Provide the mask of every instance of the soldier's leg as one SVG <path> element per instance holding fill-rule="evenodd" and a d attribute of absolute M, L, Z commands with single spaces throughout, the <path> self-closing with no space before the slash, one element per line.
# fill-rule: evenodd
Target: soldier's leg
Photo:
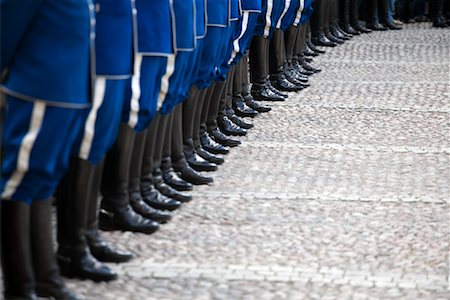
<path fill-rule="evenodd" d="M 207 184 L 213 182 L 213 178 L 205 176 L 192 169 L 187 162 L 183 152 L 183 128 L 182 124 L 183 112 L 183 104 L 175 107 L 173 120 L 172 135 L 172 148 L 171 155 L 172 165 L 175 171 L 179 173 L 181 178 L 186 181 L 192 184 L 199 185 Z"/>
<path fill-rule="evenodd" d="M 95 165 L 88 161 L 77 157 L 72 157 L 69 170 L 63 179 L 58 189 L 57 196 L 57 204 L 58 262 L 63 275 L 71 278 L 75 277 L 85 279 L 90 279 L 94 281 L 109 281 L 117 278 L 117 274 L 105 265 L 103 265 L 93 257 L 89 249 L 86 238 L 86 232 L 89 203 L 90 198 L 89 194 L 92 190 L 92 182 L 95 171 Z"/>
<path fill-rule="evenodd" d="M 259 113 L 268 112 L 272 109 L 270 107 L 259 103 L 253 99 L 253 97 L 251 93 L 251 88 L 252 86 L 249 79 L 249 64 L 248 66 L 249 56 L 248 51 L 247 51 L 241 61 L 240 63 L 241 65 L 242 91 L 241 91 L 243 99 L 248 106 L 256 111 L 261 112 Z"/>
<path fill-rule="evenodd" d="M 254 36 L 251 43 L 250 50 L 249 58 L 250 66 L 250 80 L 252 84 L 251 93 L 255 100 L 274 101 L 283 101 L 285 97 L 284 97 L 275 91 L 271 89 L 268 82 L 269 70 L 269 52 L 270 40 L 262 36 Z"/>
<path fill-rule="evenodd" d="M 219 127 L 222 132 L 228 135 L 237 136 L 242 136 L 247 133 L 245 129 L 240 127 L 229 119 L 227 113 L 227 108 L 232 109 L 233 79 L 235 72 L 235 66 L 232 66 L 227 76 L 226 85 L 223 96 L 220 99 L 219 107 L 216 113 L 217 123 Z"/>
<path fill-rule="evenodd" d="M 188 202 L 192 200 L 192 196 L 191 195 L 179 192 L 168 185 L 164 181 L 162 176 L 161 165 L 163 154 L 164 144 L 164 140 L 167 134 L 168 123 L 171 117 L 168 115 L 159 114 L 157 119 L 159 123 L 158 128 L 156 132 L 154 143 L 152 170 L 152 175 L 153 183 L 156 189 L 163 195 L 169 198 L 176 200 L 180 202 Z"/>
<path fill-rule="evenodd" d="M 208 87 L 207 91 L 202 109 L 199 130 L 199 136 L 202 147 L 211 153 L 216 154 L 229 154 L 229 147 L 236 146 L 241 143 L 237 140 L 232 140 L 222 133 L 223 138 L 223 142 L 219 143 L 212 139 L 209 132 L 207 131 L 207 127 L 206 123 L 207 121 L 210 104 L 211 103 L 215 88 L 215 83 Z M 235 144 L 231 145 L 225 146 L 225 140 L 232 144 L 232 141 L 235 141 Z"/>
<path fill-rule="evenodd" d="M 1 221 L 3 278 L 5 287 L 4 292 L 5 298 L 36 299 L 35 288 L 38 295 L 72 299 L 76 299 L 65 287 L 59 273 L 54 254 L 51 227 L 51 204 L 49 199 L 53 194 L 61 178 L 67 169 L 71 150 L 77 136 L 81 129 L 84 111 L 50 106 L 42 101 L 30 102 L 7 96 L 7 108 L 3 121 L 4 128 L 2 144 L 2 153 L 8 153 L 3 159 L 1 168 L 0 189 L 2 202 Z"/>
<path fill-rule="evenodd" d="M 175 189 L 179 191 L 191 191 L 193 188 L 192 184 L 180 178 L 173 168 L 172 165 L 171 155 L 172 151 L 172 142 L 173 130 L 174 116 L 175 118 L 177 108 L 175 107 L 174 111 L 170 114 L 167 126 L 166 136 L 164 138 L 164 142 L 163 155 L 161 163 L 161 167 L 163 174 L 163 178 L 166 183 Z M 179 107 L 183 104 L 178 104 Z"/>
<path fill-rule="evenodd" d="M 303 86 L 295 84 L 289 81 L 286 77 L 283 67 L 286 62 L 286 49 L 284 41 L 284 34 L 282 30 L 276 29 L 270 41 L 269 67 L 270 79 L 274 87 L 280 90 L 285 91 L 298 91 L 304 88 Z"/>
<path fill-rule="evenodd" d="M 161 223 L 167 223 L 172 217 L 169 212 L 161 211 L 154 208 L 144 201 L 141 192 L 141 172 L 144 159 L 144 152 L 148 134 L 155 134 L 157 120 L 154 118 L 149 128 L 141 132 L 136 133 L 130 167 L 130 176 L 128 190 L 130 200 L 130 204 L 134 211 L 145 217 Z"/>
<path fill-rule="evenodd" d="M 202 146 L 200 139 L 200 128 L 202 120 L 202 112 L 207 95 L 209 91 L 208 89 L 201 89 L 196 103 L 195 113 L 193 131 L 192 138 L 195 151 L 199 156 L 206 160 L 210 162 L 218 165 L 224 163 L 224 159 L 221 157 L 211 153 Z"/>

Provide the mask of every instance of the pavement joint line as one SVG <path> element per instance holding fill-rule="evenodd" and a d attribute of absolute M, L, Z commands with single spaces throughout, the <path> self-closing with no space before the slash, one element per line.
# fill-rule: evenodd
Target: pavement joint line
<path fill-rule="evenodd" d="M 396 287 L 404 289 L 415 289 L 419 286 L 432 286 L 435 291 L 446 291 L 448 288 L 447 276 L 433 275 L 429 277 L 425 277 L 419 274 L 406 274 L 383 272 L 382 275 L 369 272 L 339 270 L 339 273 L 327 272 L 308 272 L 312 269 L 292 266 L 259 266 L 255 265 L 243 266 L 243 269 L 230 269 L 227 265 L 210 267 L 201 265 L 198 266 L 199 269 L 193 269 L 186 272 L 180 272 L 180 268 L 176 265 L 154 263 L 152 267 L 149 261 L 147 267 L 139 272 L 127 272 L 131 278 L 139 277 L 162 279 L 182 278 L 187 279 L 207 279 L 231 281 L 235 280 L 252 281 L 287 282 L 301 282 L 322 283 L 340 285 L 350 285 L 358 287 Z M 273 273 L 261 274 L 259 270 L 277 270 Z M 294 273 L 288 272 L 284 272 L 284 270 L 294 270 Z M 126 272 L 126 266 L 121 269 Z"/>
<path fill-rule="evenodd" d="M 386 63 L 385 62 L 381 62 L 378 60 L 346 60 L 331 58 L 324 57 L 320 59 L 320 63 L 325 62 L 333 62 L 353 64 L 373 64 L 386 65 Z M 431 65 L 437 66 L 444 65 L 448 65 L 448 63 L 438 62 L 415 61 L 414 62 L 400 61 L 399 61 L 393 61 L 388 64 L 393 65 L 402 65 L 411 66 L 411 64 L 423 64 L 428 66 Z"/>
<path fill-rule="evenodd" d="M 388 112 L 392 111 L 397 112 L 409 112 L 432 113 L 443 113 L 445 114 L 450 113 L 450 108 L 437 109 L 430 109 L 418 107 L 389 107 L 375 106 L 371 107 L 367 106 L 337 105 L 330 105 L 326 103 L 310 103 L 306 104 L 306 103 L 301 104 L 297 103 L 287 103 L 279 106 L 286 107 L 293 107 L 301 109 L 302 108 L 317 108 L 332 109 L 354 111 L 381 112 Z M 314 101 L 313 99 L 309 101 Z"/>
<path fill-rule="evenodd" d="M 288 148 L 307 149 L 322 150 L 359 151 L 380 152 L 403 153 L 426 154 L 439 154 L 450 155 L 450 147 L 434 147 L 402 146 L 386 146 L 372 145 L 350 144 L 336 144 L 332 143 L 328 144 L 310 144 L 290 142 L 277 142 L 255 141 L 243 141 L 240 147 L 250 147 L 254 148 L 258 147 L 279 148 Z"/>
<path fill-rule="evenodd" d="M 341 80 L 337 79 L 333 80 L 329 80 L 319 79 L 318 77 L 318 79 L 314 81 L 314 84 L 320 83 L 335 84 L 337 85 L 341 83 L 350 84 L 372 84 L 370 85 L 379 84 L 386 84 L 407 85 L 412 85 L 423 84 L 421 85 L 430 84 L 448 84 L 448 82 L 446 81 L 413 81 L 409 82 L 401 81 L 367 81 L 345 80 Z"/>
<path fill-rule="evenodd" d="M 252 199 L 256 201 L 279 200 L 304 201 L 317 201 L 332 202 L 336 201 L 347 202 L 371 202 L 375 203 L 379 202 L 388 203 L 409 203 L 407 204 L 419 203 L 448 204 L 450 200 L 445 197 L 438 199 L 433 199 L 426 197 L 397 197 L 393 198 L 379 197 L 357 197 L 351 198 L 344 195 L 332 195 L 328 193 L 318 194 L 314 194 L 310 193 L 306 194 L 298 193 L 283 193 L 282 197 L 278 192 L 269 193 L 271 192 L 227 192 L 226 195 L 219 191 L 202 191 L 196 196 L 204 198 L 215 198 L 217 197 L 229 199 L 235 198 L 238 199 Z"/>

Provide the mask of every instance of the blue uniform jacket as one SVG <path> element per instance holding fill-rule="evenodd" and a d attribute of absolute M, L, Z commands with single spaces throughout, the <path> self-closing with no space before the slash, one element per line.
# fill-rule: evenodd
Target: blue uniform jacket
<path fill-rule="evenodd" d="M 229 26 L 229 0 L 207 0 L 207 25 L 210 26 L 225 27 Z"/>
<path fill-rule="evenodd" d="M 96 74 L 112 78 L 123 79 L 131 77 L 132 71 L 133 47 L 133 21 L 132 6 L 135 0 L 96 0 L 96 39 L 95 43 L 96 55 Z"/>
<path fill-rule="evenodd" d="M 29 101 L 42 100 L 51 105 L 73 108 L 82 108 L 89 107 L 95 71 L 93 64 L 95 53 L 94 47 L 95 27 L 94 7 L 91 0 L 67 0 L 63 1 L 23 0 L 2 0 L 0 8 L 2 13 L 1 20 L 1 66 L 2 74 L 7 67 L 9 71 L 0 86 L 3 91 L 15 97 Z M 65 43 L 60 43 L 63 36 Z"/>
<path fill-rule="evenodd" d="M 313 10 L 312 6 L 313 0 L 305 0 L 304 3 L 304 7 L 301 18 L 300 24 L 304 24 L 309 21 L 310 18 L 313 12 Z"/>
<path fill-rule="evenodd" d="M 199 38 L 203 38 L 205 37 L 207 28 L 206 29 L 207 21 L 206 4 L 206 0 L 195 0 L 196 23 L 196 37 Z"/>
<path fill-rule="evenodd" d="M 262 6 L 262 0 L 241 0 L 241 4 L 242 10 L 246 11 L 261 12 Z"/>
<path fill-rule="evenodd" d="M 242 14 L 240 0 L 230 0 L 230 17 L 229 15 L 230 21 L 237 21 Z"/>
<path fill-rule="evenodd" d="M 176 49 L 182 51 L 193 51 L 196 46 L 196 37 L 195 30 L 196 32 L 195 13 L 195 4 L 194 0 L 173 0 L 173 6 L 175 21 L 176 35 Z"/>
<path fill-rule="evenodd" d="M 143 55 L 156 56 L 167 56 L 175 53 L 174 26 L 175 26 L 172 17 L 171 5 L 169 0 L 136 0 L 137 18 L 137 28 L 136 33 L 137 35 L 135 48 L 137 52 Z"/>

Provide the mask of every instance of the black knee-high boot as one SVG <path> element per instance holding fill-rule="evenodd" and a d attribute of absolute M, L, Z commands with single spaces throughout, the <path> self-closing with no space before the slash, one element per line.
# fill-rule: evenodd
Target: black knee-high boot
<path fill-rule="evenodd" d="M 160 223 L 165 223 L 171 219 L 172 215 L 168 212 L 156 209 L 145 202 L 141 192 L 141 181 L 142 167 L 144 159 L 144 155 L 146 142 L 149 135 L 150 134 L 154 135 L 157 129 L 157 122 L 155 117 L 150 125 L 150 127 L 143 131 L 136 134 L 131 161 L 129 175 L 130 176 L 128 190 L 129 194 L 130 204 L 134 211 L 146 218 L 156 221 Z"/>
<path fill-rule="evenodd" d="M 164 131 L 165 127 L 164 120 L 159 113 L 157 114 L 154 119 L 149 129 L 146 141 L 145 140 L 143 159 L 141 170 L 140 184 L 141 194 L 145 202 L 154 208 L 164 210 L 175 210 L 182 204 L 177 200 L 173 199 L 162 194 L 155 186 L 153 175 L 154 167 L 155 153 L 162 142 L 162 138 L 158 136 L 159 130 Z"/>
<path fill-rule="evenodd" d="M 348 0 L 350 1 L 349 6 L 349 21 L 348 26 L 346 25 L 341 29 L 343 29 L 345 33 L 353 35 L 358 35 L 361 33 L 366 33 L 371 32 L 371 31 L 361 24 L 360 19 L 359 12 L 360 4 L 360 0 Z"/>
<path fill-rule="evenodd" d="M 95 166 L 88 161 L 74 157 L 71 160 L 70 167 L 59 186 L 57 193 L 57 216 L 58 258 L 58 262 L 63 275 L 70 277 L 75 277 L 97 281 L 107 281 L 116 279 L 117 275 L 108 267 L 102 264 L 93 257 L 87 244 L 86 233 L 89 209 L 90 193 L 92 190 L 92 183 L 95 172 Z"/>
<path fill-rule="evenodd" d="M 259 103 L 255 101 L 251 93 L 251 88 L 252 86 L 249 79 L 249 66 L 248 62 L 249 60 L 249 56 L 248 51 L 247 51 L 241 60 L 240 65 L 241 63 L 241 68 L 242 88 L 241 93 L 244 100 L 247 106 L 260 113 L 268 112 L 272 109 L 270 107 Z"/>
<path fill-rule="evenodd" d="M 114 230 L 116 229 L 128 231 L 134 231 L 146 233 L 152 233 L 159 229 L 159 224 L 138 214 L 131 208 L 129 200 L 129 173 L 135 138 L 135 132 L 126 124 L 122 123 L 119 130 L 118 137 L 112 148 L 106 155 L 104 170 L 102 178 L 102 185 L 101 190 L 103 198 L 101 205 L 102 209 L 99 218 L 99 227 L 104 230 Z"/>
<path fill-rule="evenodd" d="M 273 36 L 270 42 L 269 59 L 269 67 L 270 79 L 274 87 L 282 91 L 298 91 L 304 88 L 303 86 L 295 84 L 287 79 L 284 70 L 284 68 L 287 63 L 286 54 L 286 48 L 284 38 L 284 32 L 278 28 L 273 34 Z"/>
<path fill-rule="evenodd" d="M 251 43 L 250 50 L 249 60 L 250 66 L 250 80 L 252 84 L 251 93 L 255 100 L 272 101 L 284 101 L 284 97 L 275 91 L 270 88 L 270 84 L 268 80 L 269 72 L 269 55 L 270 39 L 260 36 L 254 36 Z"/>
<path fill-rule="evenodd" d="M 179 191 L 189 191 L 193 190 L 193 185 L 186 181 L 180 178 L 173 168 L 171 159 L 172 147 L 173 124 L 176 113 L 176 108 L 174 108 L 173 112 L 170 114 L 167 126 L 166 134 L 164 138 L 163 156 L 161 161 L 161 165 L 162 175 L 165 182 L 169 185 L 175 189 Z M 181 107 L 181 104 L 177 105 Z"/>
<path fill-rule="evenodd" d="M 1 246 L 3 279 L 4 289 L 3 291 L 4 299 L 17 299 L 36 300 L 37 298 L 35 291 L 36 284 L 34 275 L 32 257 L 30 226 L 30 205 L 19 201 L 1 200 Z"/>
<path fill-rule="evenodd" d="M 242 128 L 230 120 L 228 116 L 227 111 L 232 109 L 233 84 L 235 71 L 235 66 L 232 66 L 228 74 L 227 75 L 225 91 L 220 99 L 219 108 L 217 114 L 217 122 L 219 127 L 221 131 L 228 135 L 237 136 L 243 136 L 248 132 L 243 128 Z M 230 115 L 234 115 L 234 112 L 230 112 Z"/>
<path fill-rule="evenodd" d="M 330 25 L 330 32 L 332 36 L 339 39 L 343 41 L 349 40 L 350 38 L 346 35 L 341 32 L 339 25 L 340 11 L 341 7 L 340 2 L 342 0 L 332 0 L 331 3 Z"/>
<path fill-rule="evenodd" d="M 300 38 L 299 31 L 303 30 L 303 26 L 297 27 L 292 25 L 285 31 L 286 53 L 286 58 L 287 62 L 284 66 L 284 70 L 286 77 L 289 81 L 294 83 L 299 86 L 305 87 L 304 83 L 308 81 L 308 77 L 300 72 L 294 64 L 294 57 L 298 64 L 299 59 L 297 54 L 293 55 L 295 50 L 299 51 L 302 57 L 304 57 L 304 50 L 300 49 L 305 49 L 304 45 L 304 41 L 301 47 L 296 47 L 296 44 L 299 42 L 298 39 L 302 38 L 304 39 L 304 35 Z M 310 51 L 315 54 L 312 50 Z"/>
<path fill-rule="evenodd" d="M 180 177 L 184 180 L 192 184 L 196 185 L 200 185 L 207 184 L 213 182 L 213 178 L 211 177 L 205 176 L 199 173 L 190 167 L 185 158 L 183 150 L 183 125 L 182 127 L 183 119 L 183 104 L 175 107 L 173 120 L 172 135 L 172 149 L 171 153 L 172 165 L 175 171 L 179 173 Z"/>
<path fill-rule="evenodd" d="M 221 143 L 216 142 L 210 135 L 207 129 L 207 122 L 210 104 L 211 104 L 215 89 L 215 82 L 207 89 L 202 109 L 199 130 L 199 134 L 200 142 L 203 148 L 209 152 L 215 154 L 228 154 L 229 150 L 228 146 L 237 146 L 240 142 L 240 141 L 229 138 L 218 130 L 215 131 L 223 138 L 223 142 Z M 228 141 L 230 144 L 226 144 Z M 233 141 L 235 142 L 233 145 Z"/>
<path fill-rule="evenodd" d="M 368 9 L 367 10 L 367 14 L 366 18 L 368 26 L 366 26 L 370 29 L 378 31 L 383 31 L 387 30 L 387 28 L 379 23 L 378 18 L 379 13 L 378 0 L 369 0 L 367 4 Z"/>
<path fill-rule="evenodd" d="M 329 6 L 329 0 L 321 0 L 313 2 L 313 6 L 314 12 L 311 17 L 310 23 L 311 25 L 311 40 L 314 45 L 319 46 L 334 47 L 338 44 L 332 41 L 327 38 L 325 34 L 325 30 L 328 30 Z"/>
<path fill-rule="evenodd" d="M 217 165 L 208 161 L 197 154 L 196 151 L 193 139 L 194 129 L 196 122 L 196 116 L 197 106 L 203 102 L 201 98 L 205 96 L 205 92 L 200 91 L 196 86 L 192 86 L 190 90 L 190 96 L 188 100 L 183 104 L 183 117 L 182 121 L 183 127 L 183 149 L 184 155 L 188 163 L 194 170 L 199 171 L 213 171 L 217 170 Z"/>
<path fill-rule="evenodd" d="M 31 242 L 33 265 L 36 281 L 36 292 L 39 297 L 51 297 L 57 299 L 75 300 L 76 298 L 65 286 L 60 274 L 55 255 L 53 239 L 53 228 L 51 219 L 52 205 L 50 200 L 36 201 L 32 203 L 30 216 L 31 234 Z"/>
<path fill-rule="evenodd" d="M 158 118 L 159 120 L 159 125 L 157 130 L 155 139 L 155 143 L 153 151 L 152 177 L 155 188 L 163 195 L 169 198 L 176 200 L 180 202 L 188 202 L 192 200 L 192 196 L 188 194 L 181 193 L 171 187 L 164 182 L 162 174 L 161 166 L 163 154 L 164 144 L 164 140 L 167 133 L 168 123 L 170 119 L 170 115 L 164 115 L 160 114 Z"/>
<path fill-rule="evenodd" d="M 242 57 L 240 61 L 234 66 L 235 70 L 234 69 L 232 92 L 232 107 L 236 115 L 240 117 L 254 117 L 259 114 L 253 109 L 247 106 L 244 101 L 243 95 L 242 95 L 244 75 L 243 72 L 244 65 L 243 64 L 247 57 Z M 246 125 L 242 126 L 238 124 L 241 128 L 248 129 L 254 127 Z"/>
<path fill-rule="evenodd" d="M 113 247 L 103 239 L 98 230 L 98 212 L 99 214 L 98 200 L 100 189 L 103 170 L 103 162 L 100 162 L 95 166 L 94 173 L 92 177 L 91 190 L 89 194 L 89 204 L 87 216 L 86 238 L 91 254 L 98 260 L 102 262 L 116 262 L 114 263 L 127 262 L 133 258 L 133 254 L 130 252 L 117 249 Z"/>
<path fill-rule="evenodd" d="M 206 98 L 210 96 L 211 91 L 207 89 L 201 89 L 198 94 L 197 101 L 195 110 L 194 123 L 192 137 L 194 147 L 197 154 L 202 158 L 209 162 L 214 164 L 219 165 L 224 163 L 224 159 L 221 157 L 210 152 L 202 146 L 200 135 L 202 119 L 202 113 L 204 105 Z"/>

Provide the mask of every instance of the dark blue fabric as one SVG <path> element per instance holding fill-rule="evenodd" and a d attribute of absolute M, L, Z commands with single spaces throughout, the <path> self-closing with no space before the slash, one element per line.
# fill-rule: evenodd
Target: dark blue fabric
<path fill-rule="evenodd" d="M 146 0 L 136 0 L 137 18 L 137 52 L 150 55 L 164 55 L 173 54 L 174 50 L 172 28 L 173 25 L 171 17 L 170 4 L 169 0 L 154 0 L 150 1 Z"/>
<path fill-rule="evenodd" d="M 304 3 L 304 9 L 302 13 L 300 24 L 304 24 L 308 22 L 311 17 L 311 16 L 313 12 L 312 4 L 314 0 L 305 0 Z"/>
<path fill-rule="evenodd" d="M 291 0 L 291 2 L 289 8 L 287 12 L 283 18 L 281 22 L 281 28 L 283 31 L 287 29 L 290 25 L 292 25 L 295 19 L 297 12 L 299 8 L 300 2 L 299 0 Z"/>
<path fill-rule="evenodd" d="M 173 0 L 174 13 L 175 17 L 176 39 L 176 50 L 194 50 L 196 42 L 196 37 L 195 33 L 197 24 L 193 22 L 195 21 L 194 13 L 195 13 L 194 9 L 195 7 L 194 0 Z"/>
<path fill-rule="evenodd" d="M 63 105 L 81 108 L 90 106 L 91 80 L 90 76 L 93 69 L 90 65 L 91 54 L 91 15 L 93 18 L 93 6 L 90 0 L 76 1 L 29 1 L 3 0 L 1 4 L 2 18 L 1 36 L 2 70 L 5 66 L 9 66 L 9 75 L 2 84 L 2 89 L 29 100 L 41 99 L 52 102 L 56 105 Z"/>
<path fill-rule="evenodd" d="M 228 26 L 229 20 L 229 0 L 207 0 L 207 17 L 208 23 L 206 23 L 210 26 L 219 26 L 223 27 Z"/>
<path fill-rule="evenodd" d="M 164 56 L 142 56 L 142 63 L 140 69 L 140 78 L 133 78 L 133 80 L 139 80 L 140 93 L 139 102 L 138 119 L 137 124 L 131 127 L 136 131 L 139 132 L 145 129 L 149 126 L 157 111 L 157 104 L 158 98 L 161 88 L 161 79 L 164 75 L 166 73 L 168 57 Z M 130 119 L 132 92 L 132 79 L 127 80 L 126 96 L 122 114 L 122 121 L 128 123 Z"/>
<path fill-rule="evenodd" d="M 196 36 L 197 38 L 204 37 L 206 33 L 206 25 L 207 21 L 206 8 L 206 0 L 195 0 L 196 16 Z"/>
<path fill-rule="evenodd" d="M 128 79 L 124 79 L 120 80 L 106 80 L 106 85 L 105 94 L 101 105 L 96 114 L 96 119 L 91 149 L 89 153 L 88 159 L 92 164 L 96 164 L 101 161 L 106 153 L 112 146 L 116 139 L 121 119 L 121 114 L 125 99 L 127 84 L 128 86 Z M 80 153 L 80 146 L 84 136 L 85 132 L 83 129 L 78 136 L 76 141 L 75 154 Z M 92 110 L 86 110 L 84 121 L 88 117 Z"/>
<path fill-rule="evenodd" d="M 131 75 L 132 71 L 132 61 L 133 25 L 131 0 L 96 0 L 96 5 L 97 9 L 96 14 L 96 73 L 99 75 Z"/>
<path fill-rule="evenodd" d="M 47 199 L 52 196 L 61 178 L 67 170 L 71 153 L 77 136 L 83 125 L 83 115 L 87 109 L 73 109 L 51 106 L 46 106 L 43 121 L 30 153 L 29 167 L 16 190 L 8 200 L 21 201 L 30 204 L 34 201 Z M 0 193 L 4 192 L 5 186 L 16 170 L 19 152 L 24 136 L 28 133 L 33 109 L 36 102 L 24 101 L 8 95 L 7 100 L 7 108 L 3 122 L 3 137 L 1 145 L 2 158 L 0 184 Z"/>
<path fill-rule="evenodd" d="M 241 0 L 241 5 L 243 10 L 250 11 L 254 11 L 261 12 L 262 6 L 262 0 Z"/>

